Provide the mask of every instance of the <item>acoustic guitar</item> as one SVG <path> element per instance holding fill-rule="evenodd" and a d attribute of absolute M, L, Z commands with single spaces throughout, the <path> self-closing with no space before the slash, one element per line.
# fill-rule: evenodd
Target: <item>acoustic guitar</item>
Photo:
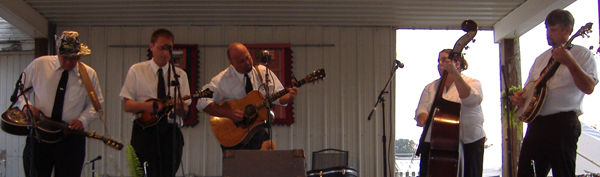
<path fill-rule="evenodd" d="M 268 114 L 269 110 L 266 109 L 267 104 L 269 104 L 273 101 L 283 96 L 289 92 L 286 88 L 276 93 L 275 93 L 266 99 L 262 93 L 258 91 L 251 91 L 244 97 L 238 100 L 232 100 L 219 103 L 220 106 L 235 110 L 244 110 L 244 117 L 242 121 L 238 122 L 234 122 L 230 119 L 226 117 L 210 116 L 210 121 L 212 129 L 216 137 L 220 144 L 226 147 L 242 146 L 246 145 L 256 132 L 261 129 L 268 119 Z M 294 86 L 299 87 L 307 83 L 311 83 L 323 79 L 326 75 L 324 69 L 320 69 L 307 76 L 303 79 L 295 83 Z"/>
<path fill-rule="evenodd" d="M 440 83 L 434 99 L 422 134 L 419 143 L 416 154 L 420 156 L 422 152 L 429 151 L 429 157 L 420 157 L 429 160 L 426 177 L 457 176 L 458 172 L 459 152 L 459 144 L 460 116 L 461 104 L 447 100 L 442 97 L 444 89 L 448 76 L 448 72 L 444 71 L 440 79 Z M 466 20 L 461 25 L 462 29 L 467 33 L 458 40 L 447 58 L 451 59 L 461 57 L 462 51 L 471 40 L 475 37 L 478 28 L 476 23 L 471 20 Z M 431 126 L 431 144 L 430 149 L 425 149 L 423 145 L 430 126 Z"/>
<path fill-rule="evenodd" d="M 144 102 L 153 102 L 155 101 L 163 103 L 163 108 L 155 113 L 145 111 L 141 111 L 136 114 L 134 119 L 137 124 L 143 127 L 143 129 L 156 125 L 162 118 L 168 116 L 167 114 L 173 107 L 173 101 L 175 100 L 169 97 L 164 98 L 166 99 L 150 99 Z M 192 98 L 196 99 L 199 98 L 212 98 L 213 92 L 208 88 L 200 92 L 196 91 L 197 92 L 189 96 L 185 96 L 181 98 L 185 100 Z M 156 107 L 159 105 L 155 105 Z"/>
<path fill-rule="evenodd" d="M 36 130 L 37 136 L 42 142 L 53 143 L 60 141 L 65 135 L 75 135 L 84 136 L 95 139 L 102 140 L 107 145 L 118 150 L 123 149 L 123 144 L 116 141 L 98 134 L 95 132 L 90 133 L 82 130 L 71 130 L 67 123 L 54 121 L 40 113 L 40 116 L 35 118 L 36 120 L 35 124 L 37 125 Z M 25 113 L 16 108 L 11 108 L 2 114 L 1 129 L 5 132 L 11 134 L 21 136 L 29 136 L 31 128 L 32 122 L 26 117 Z"/>
<path fill-rule="evenodd" d="M 540 74 L 540 77 L 536 80 L 526 83 L 525 90 L 525 102 L 523 107 L 520 107 L 515 110 L 518 117 L 524 122 L 529 123 L 533 121 L 536 117 L 541 109 L 544 103 L 548 89 L 547 88 L 547 82 L 555 73 L 561 64 L 552 58 L 549 58 L 550 61 Z M 564 45 L 566 49 L 570 50 L 573 46 L 571 43 L 576 37 L 581 36 L 588 36 L 588 34 L 591 30 L 593 23 L 588 23 L 583 26 L 569 39 L 565 45 Z"/>

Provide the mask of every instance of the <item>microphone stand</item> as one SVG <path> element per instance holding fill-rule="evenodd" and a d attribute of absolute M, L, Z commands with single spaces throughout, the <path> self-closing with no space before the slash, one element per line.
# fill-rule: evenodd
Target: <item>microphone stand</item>
<path fill-rule="evenodd" d="M 143 177 L 147 177 L 147 173 L 148 175 L 147 171 L 148 163 L 146 160 L 143 164 L 143 167 L 144 173 Z"/>
<path fill-rule="evenodd" d="M 271 100 L 269 100 L 270 96 L 270 94 L 268 85 L 270 81 L 269 76 L 270 68 L 269 70 L 268 64 L 269 66 L 270 57 L 269 52 L 266 50 L 263 51 L 263 56 L 261 57 L 265 57 L 266 62 L 262 62 L 266 68 L 265 73 L 265 81 L 264 85 L 265 91 L 265 99 L 267 102 L 266 106 L 267 112 L 267 120 L 266 124 L 268 133 L 269 134 L 270 144 L 271 142 L 270 148 L 273 149 L 273 142 L 272 138 L 273 134 L 272 129 L 272 121 L 274 117 L 274 116 L 271 112 Z"/>
<path fill-rule="evenodd" d="M 508 141 L 507 142 L 508 150 L 507 152 L 508 156 L 508 160 L 509 166 L 508 164 L 509 177 L 512 177 L 513 173 L 513 168 L 512 143 L 512 117 L 511 115 L 512 103 L 510 100 L 509 85 L 506 73 L 505 66 L 501 64 L 501 72 L 503 77 L 504 83 L 505 98 L 504 96 L 503 99 L 506 99 L 506 107 L 507 116 L 506 114 L 507 122 L 507 137 Z"/>
<path fill-rule="evenodd" d="M 92 172 L 91 170 L 92 177 L 95 177 L 95 161 L 93 161 L 92 164 Z"/>
<path fill-rule="evenodd" d="M 177 74 L 175 69 L 172 51 L 173 47 L 168 47 L 170 56 L 168 74 L 169 81 L 168 83 L 169 87 L 168 92 L 170 96 L 170 87 L 173 86 L 175 87 L 173 101 L 174 114 L 173 121 L 174 119 L 172 137 L 173 135 L 172 152 L 172 168 L 173 172 L 172 176 L 175 176 L 178 170 L 175 168 L 177 167 L 176 163 L 178 154 L 177 153 L 177 149 L 180 142 L 177 138 L 177 128 L 179 127 L 179 123 L 177 117 L 179 115 L 185 115 L 182 104 L 179 108 L 177 102 L 179 100 L 183 101 L 181 96 L 180 85 L 179 79 L 180 75 Z M 171 81 L 171 71 L 173 74 L 173 81 Z M 171 113 L 170 109 L 167 113 Z M 183 122 L 183 116 L 182 119 Z"/>
<path fill-rule="evenodd" d="M 30 138 L 29 139 L 31 146 L 29 160 L 30 158 L 29 172 L 29 176 L 36 177 L 37 175 L 37 171 L 35 170 L 34 155 L 36 139 L 37 139 L 37 142 L 41 142 L 40 136 L 36 136 L 38 135 L 37 128 L 37 124 L 36 120 L 33 116 L 33 114 L 30 107 L 29 100 L 25 94 L 25 92 L 23 84 L 19 82 L 17 90 L 18 89 L 19 89 L 24 99 L 25 103 L 25 105 L 28 109 L 27 108 L 27 113 L 30 119 L 31 125 L 30 123 L 29 134 Z M 26 73 L 21 73 L 24 74 Z M 20 78 L 19 81 L 20 82 Z"/>
<path fill-rule="evenodd" d="M 371 118 L 379 103 L 381 102 L 382 104 L 382 120 L 383 127 L 382 125 L 383 130 L 382 139 L 383 156 L 384 172 L 384 177 L 387 177 L 387 158 L 386 147 L 387 141 L 385 127 L 385 101 L 384 94 L 385 94 L 389 93 L 386 90 L 392 79 L 395 74 L 395 73 L 398 68 L 402 68 L 403 66 L 400 62 L 396 60 L 396 65 L 393 67 L 392 72 L 386 84 L 381 91 L 377 98 L 377 100 L 375 104 L 368 117 L 368 120 L 371 120 Z"/>

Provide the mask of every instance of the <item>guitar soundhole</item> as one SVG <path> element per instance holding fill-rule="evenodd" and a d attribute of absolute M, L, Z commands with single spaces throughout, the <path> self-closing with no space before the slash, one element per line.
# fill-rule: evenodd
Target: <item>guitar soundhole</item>
<path fill-rule="evenodd" d="M 241 123 L 243 128 L 247 128 L 247 126 L 252 124 L 255 121 L 258 116 L 257 110 L 255 105 L 249 104 L 244 109 L 244 117 Z"/>

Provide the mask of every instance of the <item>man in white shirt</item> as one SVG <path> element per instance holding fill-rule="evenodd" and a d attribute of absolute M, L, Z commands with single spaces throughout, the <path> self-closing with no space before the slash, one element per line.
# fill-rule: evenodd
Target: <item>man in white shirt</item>
<path fill-rule="evenodd" d="M 262 80 L 266 80 L 266 67 L 261 65 L 254 67 L 252 58 L 246 47 L 240 43 L 233 43 L 228 47 L 227 54 L 230 63 L 229 67 L 216 76 L 212 78 L 211 82 L 205 85 L 203 89 L 208 88 L 213 91 L 213 98 L 209 99 L 198 99 L 197 109 L 214 116 L 226 117 L 236 122 L 243 120 L 243 110 L 233 110 L 218 105 L 221 101 L 236 100 L 243 98 L 249 91 L 258 90 L 265 96 L 265 92 Z M 248 144 L 244 144 L 240 146 L 229 147 L 221 146 L 223 150 L 230 149 L 261 149 L 262 147 L 271 148 L 271 142 L 267 132 L 262 127 L 252 138 Z M 298 93 L 298 87 L 294 87 L 288 88 L 288 93 L 273 102 L 272 104 L 285 105 L 293 101 Z M 269 71 L 268 76 L 271 81 L 268 86 L 270 95 L 279 91 L 285 89 L 274 73 Z"/>
<path fill-rule="evenodd" d="M 187 100 L 183 101 L 179 99 L 174 106 L 179 109 L 167 110 L 163 110 L 166 104 L 160 101 L 169 98 L 173 98 L 177 92 L 176 85 L 169 86 L 171 82 L 176 80 L 175 73 L 180 76 L 178 79 L 180 87 L 180 92 L 176 95 L 190 96 L 190 89 L 187 74 L 182 69 L 175 67 L 175 71 L 172 70 L 170 62 L 171 55 L 169 50 L 173 48 L 174 36 L 170 31 L 164 29 L 160 29 L 153 32 L 150 42 L 150 49 L 153 55 L 152 59 L 134 64 L 129 70 L 120 94 L 124 104 L 124 110 L 133 114 L 131 120 L 135 120 L 136 113 L 143 112 L 156 114 L 159 116 L 165 115 L 155 125 L 140 123 L 142 118 L 134 122 L 132 130 L 131 144 L 135 151 L 141 164 L 148 162 L 147 172 L 149 177 L 159 176 L 166 177 L 174 177 L 181 162 L 182 152 L 184 141 L 182 133 L 180 129 L 183 123 L 181 118 L 187 114 L 189 104 L 191 104 L 191 100 Z M 153 101 L 146 101 L 151 99 L 160 99 Z"/>
<path fill-rule="evenodd" d="M 446 83 L 443 84 L 444 90 L 442 98 L 455 103 L 460 103 L 460 117 L 459 140 L 463 145 L 464 169 L 463 173 L 465 177 L 481 177 L 483 170 L 483 164 L 484 144 L 486 140 L 485 133 L 483 129 L 484 116 L 481 108 L 481 104 L 483 97 L 482 87 L 479 80 L 464 75 L 460 73 L 469 67 L 465 59 L 461 56 L 449 58 L 452 49 L 444 49 L 439 53 L 438 60 L 438 70 L 441 76 L 444 71 L 448 72 Z M 423 127 L 425 125 L 436 94 L 441 81 L 437 79 L 425 87 L 421 96 L 416 112 L 415 120 L 417 121 L 417 126 Z M 421 151 L 420 176 L 427 176 L 428 165 L 430 154 L 431 125 L 424 141 L 421 147 Z"/>
<path fill-rule="evenodd" d="M 82 130 L 100 116 L 93 107 L 83 83 L 80 72 L 77 68 L 80 57 L 91 54 L 91 50 L 79 40 L 77 31 L 64 31 L 62 35 L 56 42 L 59 55 L 42 56 L 32 61 L 23 72 L 23 84 L 24 88 L 32 87 L 35 105 L 29 105 L 22 96 L 16 104 L 28 115 L 28 108 L 32 113 L 36 117 L 42 114 L 57 122 L 66 122 L 72 130 Z M 84 136 L 66 135 L 59 142 L 49 143 L 43 141 L 39 142 L 34 138 L 28 137 L 23 153 L 23 163 L 26 176 L 50 177 L 54 169 L 54 176 L 62 176 L 71 177 L 80 176 L 84 161 L 85 155 L 86 140 Z M 86 69 L 99 101 L 103 102 L 102 94 L 96 72 L 93 68 L 81 63 Z M 31 102 L 30 93 L 26 95 Z M 33 160 L 31 157 L 33 151 Z"/>
<path fill-rule="evenodd" d="M 537 176 L 547 176 L 551 168 L 554 176 L 575 176 L 575 162 L 578 138 L 581 133 L 581 126 L 577 116 L 582 114 L 581 105 L 584 95 L 592 93 L 598 81 L 596 65 L 593 54 L 584 47 L 575 45 L 569 51 L 564 45 L 573 31 L 574 19 L 570 12 L 560 9 L 556 9 L 547 15 L 545 23 L 547 30 L 547 41 L 552 48 L 541 54 L 535 61 L 531 69 L 526 83 L 531 84 L 540 77 L 541 72 L 552 58 L 561 64 L 554 75 L 546 83 L 548 89 L 544 103 L 536 118 L 528 124 L 527 131 L 522 143 L 519 159 L 518 176 L 534 176 L 534 168 Z M 524 95 L 526 89 L 515 93 L 511 98 L 512 103 L 520 107 L 524 106 L 525 98 L 529 95 Z M 532 168 L 532 159 L 536 166 Z"/>

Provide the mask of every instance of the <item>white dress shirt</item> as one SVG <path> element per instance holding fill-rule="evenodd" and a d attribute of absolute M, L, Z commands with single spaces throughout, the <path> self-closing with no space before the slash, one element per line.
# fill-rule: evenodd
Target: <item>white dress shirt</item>
<path fill-rule="evenodd" d="M 460 140 L 465 144 L 474 142 L 486 136 L 483 127 L 484 118 L 482 109 L 480 104 L 481 104 L 483 97 L 482 87 L 480 81 L 470 77 L 460 74 L 466 83 L 471 87 L 471 91 L 469 97 L 460 100 L 459 94 L 454 84 L 451 85 L 442 95 L 443 98 L 449 101 L 461 103 L 460 120 Z M 415 120 L 417 120 L 417 116 L 422 113 L 429 113 L 439 85 L 440 81 L 439 78 L 425 87 L 422 93 L 419 104 L 416 110 Z M 430 125 L 425 141 L 430 142 L 431 127 Z"/>
<path fill-rule="evenodd" d="M 223 101 L 233 100 L 237 100 L 242 98 L 246 96 L 245 87 L 245 82 L 244 75 L 236 71 L 234 67 L 230 65 L 229 67 L 216 76 L 212 78 L 211 82 L 203 86 L 202 90 L 208 88 L 213 91 L 213 98 L 203 99 L 198 99 L 197 109 L 201 111 L 212 102 L 214 102 L 218 104 Z M 270 95 L 285 89 L 279 80 L 273 72 L 269 72 L 269 89 Z M 252 71 L 248 73 L 253 86 L 253 90 L 259 90 L 264 96 L 266 92 L 255 68 L 253 67 Z M 262 75 L 263 80 L 266 80 L 266 67 L 261 65 L 257 65 L 259 70 Z M 273 101 L 273 104 L 281 105 L 278 98 L 277 100 Z"/>
<path fill-rule="evenodd" d="M 125 98 L 138 102 L 143 102 L 148 100 L 157 98 L 158 72 L 159 67 L 152 59 L 134 64 L 130 68 L 127 74 L 127 76 L 120 93 L 121 101 Z M 190 88 L 186 72 L 180 68 L 175 67 L 176 74 L 180 75 L 179 79 L 180 85 L 181 96 L 190 95 Z M 168 76 L 169 66 L 168 64 L 162 67 L 163 72 L 163 76 L 165 79 L 165 87 L 168 87 L 168 83 L 174 80 L 174 75 L 172 72 L 169 80 Z M 171 86 L 170 90 L 164 89 L 173 98 L 175 91 L 175 86 Z M 181 126 L 183 125 L 182 118 L 178 116 L 177 123 Z M 189 105 L 190 105 L 193 100 L 189 99 L 184 102 Z M 132 113 L 131 121 L 135 120 L 135 113 Z M 171 124 L 174 120 L 168 119 Z"/>
<path fill-rule="evenodd" d="M 34 95 L 33 104 L 38 110 L 46 116 L 51 116 L 58 84 L 64 70 L 60 65 L 58 57 L 56 55 L 52 56 L 43 56 L 35 59 L 28 65 L 24 71 L 22 80 L 24 88 L 33 87 L 33 91 Z M 94 109 L 90 99 L 88 98 L 88 94 L 79 72 L 77 64 L 74 69 L 68 71 L 68 81 L 64 98 L 64 103 L 62 116 L 62 120 L 67 123 L 72 120 L 77 119 L 81 121 L 84 127 L 85 127 L 100 116 Z M 102 104 L 104 100 L 98 79 L 94 69 L 84 64 L 99 101 Z M 17 104 L 21 110 L 24 106 L 25 102 L 23 97 L 19 97 Z M 29 93 L 25 95 L 30 99 Z"/>
<path fill-rule="evenodd" d="M 538 115 L 542 116 L 569 111 L 575 111 L 577 115 L 581 115 L 582 113 L 581 103 L 585 94 L 577 88 L 570 72 L 566 66 L 561 65 L 557 70 L 553 77 L 548 80 L 547 85 L 548 91 L 543 105 Z M 588 74 L 598 83 L 596 63 L 594 56 L 587 48 L 581 46 L 575 45 L 570 51 L 576 62 L 580 65 L 584 72 Z M 543 69 L 547 66 L 548 62 L 552 55 L 552 50 L 550 48 L 539 56 L 536 59 L 530 70 L 528 78 L 526 83 L 537 80 L 539 77 Z"/>

